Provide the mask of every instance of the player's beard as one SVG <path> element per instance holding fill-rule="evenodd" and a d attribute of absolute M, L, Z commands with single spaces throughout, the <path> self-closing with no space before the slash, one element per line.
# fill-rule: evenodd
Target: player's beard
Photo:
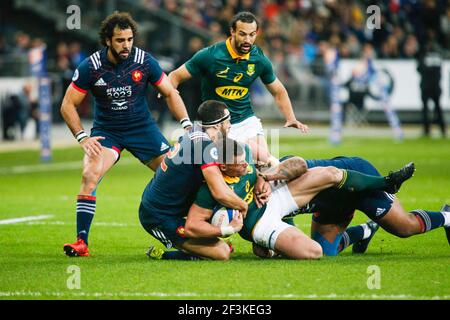
<path fill-rule="evenodd" d="M 251 50 L 253 45 L 251 43 L 247 43 L 243 42 L 244 43 L 239 43 L 236 49 L 240 55 L 248 54 Z M 247 45 L 247 47 L 243 47 L 246 45 Z"/>
<path fill-rule="evenodd" d="M 128 52 L 128 55 L 125 57 L 121 56 L 113 47 L 108 48 L 110 49 L 113 56 L 117 62 L 120 62 L 125 60 L 129 57 L 130 53 L 130 51 L 126 50 L 124 51 Z M 125 50 L 120 51 L 122 52 Z"/>

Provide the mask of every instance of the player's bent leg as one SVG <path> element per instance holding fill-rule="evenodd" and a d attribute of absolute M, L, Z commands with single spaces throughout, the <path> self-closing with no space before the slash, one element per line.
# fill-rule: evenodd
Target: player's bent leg
<path fill-rule="evenodd" d="M 102 153 L 97 156 L 84 156 L 83 164 L 82 181 L 80 190 L 80 194 L 87 195 L 91 195 L 96 188 L 99 181 L 110 168 L 114 165 L 118 158 L 114 150 L 102 146 Z"/>
<path fill-rule="evenodd" d="M 322 224 L 312 220 L 311 227 L 311 238 L 320 244 L 324 255 L 329 256 L 335 256 L 342 251 L 341 245 L 343 233 L 345 231 L 347 223 L 345 225 L 329 224 Z"/>
<path fill-rule="evenodd" d="M 398 199 L 395 199 L 391 208 L 387 214 L 376 222 L 386 231 L 399 237 L 404 238 L 414 235 L 427 232 L 440 227 L 446 227 L 450 226 L 450 213 L 443 211 L 431 211 L 419 209 L 408 212 L 402 207 Z"/>
<path fill-rule="evenodd" d="M 229 260 L 230 256 L 230 248 L 227 243 L 217 238 L 213 239 L 205 239 L 189 239 L 184 242 L 180 245 L 181 248 L 193 254 L 206 258 L 214 260 Z"/>
<path fill-rule="evenodd" d="M 332 167 L 316 167 L 306 170 L 308 171 L 301 176 L 291 181 L 287 184 L 289 191 L 294 199 L 297 205 L 301 207 L 305 205 L 315 197 L 320 191 L 333 186 L 338 182 L 340 177 L 342 180 L 342 171 L 336 168 Z"/>
<path fill-rule="evenodd" d="M 294 259 L 318 259 L 322 257 L 323 253 L 322 248 L 319 243 L 313 240 L 306 235 L 300 230 L 294 227 L 288 227 L 278 235 L 277 240 L 276 238 L 274 249 L 279 253 L 289 258 Z"/>
<path fill-rule="evenodd" d="M 161 163 L 163 160 L 165 156 L 165 154 L 163 154 L 153 159 L 149 162 L 146 165 L 152 170 L 156 172 L 157 168 L 161 165 Z"/>
<path fill-rule="evenodd" d="M 94 193 L 99 182 L 103 176 L 114 164 L 118 158 L 118 154 L 111 149 L 102 147 L 102 153 L 98 156 L 89 156 L 85 155 L 82 178 L 82 182 L 79 195 L 77 197 L 76 217 L 77 223 L 77 241 L 74 243 L 66 243 L 63 248 L 66 254 L 67 255 L 72 257 L 85 256 L 89 256 L 88 241 L 89 230 L 92 223 L 96 207 L 96 197 Z"/>
<path fill-rule="evenodd" d="M 390 233 L 399 237 L 404 238 L 417 234 L 421 233 L 421 226 L 419 221 L 414 214 L 406 211 L 401 205 L 398 199 L 395 199 L 389 212 L 376 222 L 386 231 Z"/>

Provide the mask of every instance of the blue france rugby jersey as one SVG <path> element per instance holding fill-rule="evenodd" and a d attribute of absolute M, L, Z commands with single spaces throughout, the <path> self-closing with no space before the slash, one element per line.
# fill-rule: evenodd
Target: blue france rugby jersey
<path fill-rule="evenodd" d="M 89 89 L 94 97 L 94 127 L 98 126 L 109 128 L 123 128 L 135 124 L 148 121 L 154 121 L 149 111 L 146 96 L 146 92 L 148 83 L 157 86 L 162 81 L 164 73 L 157 61 L 148 53 L 136 47 L 133 47 L 129 56 L 126 60 L 115 65 L 107 59 L 107 46 L 103 49 L 96 52 L 84 60 L 75 71 L 72 80 L 72 87 L 85 94 Z"/>
<path fill-rule="evenodd" d="M 210 166 L 217 166 L 217 149 L 214 143 L 210 139 L 208 135 L 196 126 L 189 132 L 185 133 L 166 155 L 160 166 L 157 170 L 154 177 L 146 187 L 142 196 L 142 204 L 145 210 L 145 216 L 143 220 L 154 220 L 155 218 L 167 216 L 186 216 L 190 207 L 194 200 L 198 191 L 204 180 L 202 170 Z"/>

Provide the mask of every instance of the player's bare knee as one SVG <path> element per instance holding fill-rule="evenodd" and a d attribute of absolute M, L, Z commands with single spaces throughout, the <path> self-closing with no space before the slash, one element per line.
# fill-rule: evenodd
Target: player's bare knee
<path fill-rule="evenodd" d="M 220 244 L 214 254 L 214 260 L 226 261 L 230 259 L 230 250 L 229 246 L 225 243 L 220 243 Z"/>
<path fill-rule="evenodd" d="M 321 173 L 325 178 L 328 183 L 330 183 L 337 184 L 341 182 L 343 175 L 342 170 L 332 166 L 327 166 L 326 168 L 325 166 L 321 172 Z"/>
<path fill-rule="evenodd" d="M 307 254 L 307 259 L 320 259 L 323 255 L 323 251 L 322 247 L 318 243 L 314 241 L 314 243 L 310 243 L 312 244 L 308 247 Z"/>
<path fill-rule="evenodd" d="M 98 182 L 100 179 L 101 178 L 99 173 L 93 172 L 88 170 L 84 170 L 83 172 L 82 179 L 82 185 L 85 190 L 87 189 L 88 190 L 92 192 L 97 186 Z"/>
<path fill-rule="evenodd" d="M 303 175 L 307 170 L 308 169 L 306 161 L 302 158 L 297 156 L 292 158 L 294 162 L 295 161 L 296 172 L 298 173 L 298 176 Z"/>

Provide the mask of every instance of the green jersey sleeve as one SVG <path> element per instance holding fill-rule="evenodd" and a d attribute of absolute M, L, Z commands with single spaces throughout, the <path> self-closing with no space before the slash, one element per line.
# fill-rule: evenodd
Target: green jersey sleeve
<path fill-rule="evenodd" d="M 192 76 L 198 76 L 205 73 L 205 72 L 208 68 L 209 65 L 210 67 L 210 58 L 211 56 L 209 52 L 208 48 L 204 48 L 199 51 L 189 60 L 185 63 L 185 65 L 187 69 Z"/>
<path fill-rule="evenodd" d="M 261 60 L 262 62 L 263 69 L 262 74 L 261 72 L 260 77 L 263 83 L 267 85 L 268 84 L 272 83 L 276 78 L 271 62 L 264 54 Z"/>
<path fill-rule="evenodd" d="M 200 207 L 207 209 L 213 210 L 218 204 L 216 200 L 213 197 L 206 183 L 204 183 L 200 188 L 197 193 L 194 203 Z"/>

